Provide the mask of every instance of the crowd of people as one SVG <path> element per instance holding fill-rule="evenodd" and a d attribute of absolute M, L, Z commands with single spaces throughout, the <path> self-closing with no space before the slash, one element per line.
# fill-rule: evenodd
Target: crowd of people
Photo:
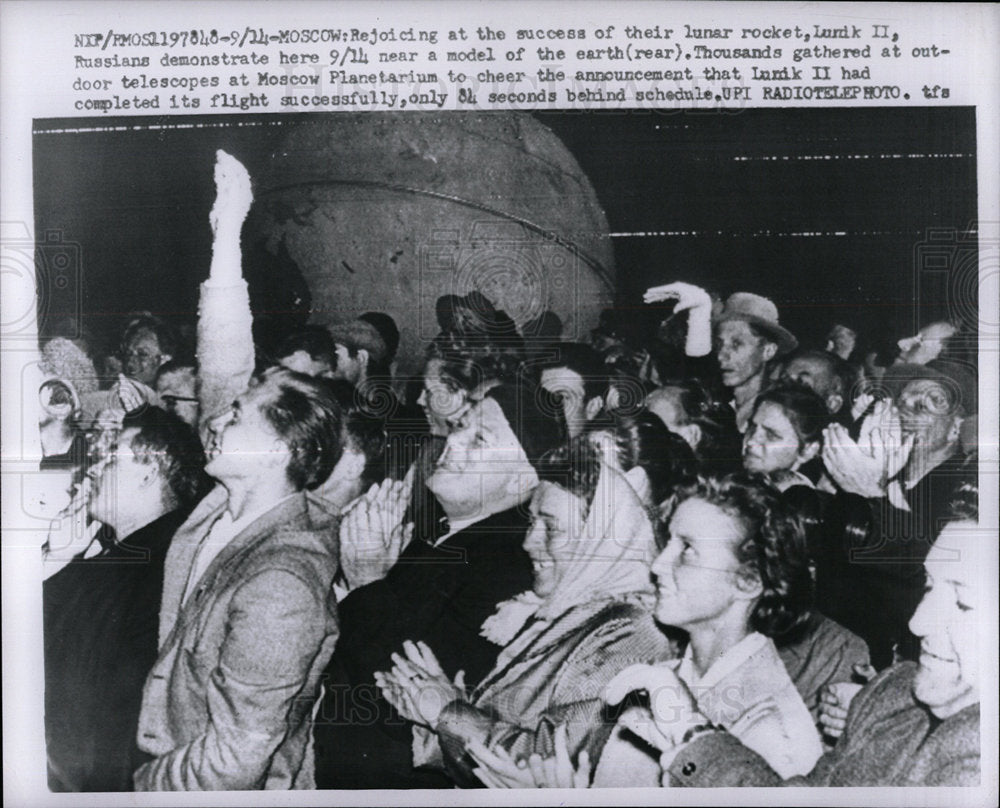
<path fill-rule="evenodd" d="M 252 201 L 250 177 L 234 158 L 218 153 L 213 254 L 193 333 L 184 334 L 147 312 L 125 323 L 119 352 L 97 358 L 83 341 L 53 336 L 43 345 L 42 466 L 70 483 L 43 551 L 47 760 L 50 787 L 57 791 L 362 788 L 792 785 L 978 785 L 981 569 L 996 543 L 978 524 L 976 443 L 977 375 L 961 327 L 938 321 L 899 341 L 896 358 L 866 351 L 863 335 L 848 323 L 831 323 L 825 345 L 800 345 L 769 298 L 741 290 L 721 299 L 682 281 L 651 288 L 644 294 L 645 332 L 608 309 L 586 341 L 566 341 L 551 311 L 522 329 L 481 292 L 442 296 L 422 376 L 396 379 L 395 358 L 403 338 L 389 313 L 371 312 L 336 326 L 308 325 L 256 344 L 249 295 L 241 270 L 240 232 Z"/>

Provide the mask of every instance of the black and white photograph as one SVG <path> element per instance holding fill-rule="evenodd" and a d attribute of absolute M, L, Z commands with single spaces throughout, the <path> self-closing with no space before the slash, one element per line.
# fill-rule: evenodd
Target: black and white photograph
<path fill-rule="evenodd" d="M 460 110 L 423 95 L 411 108 L 296 112 L 239 108 L 224 90 L 192 114 L 182 86 L 158 92 L 159 111 L 95 107 L 30 118 L 30 219 L 4 218 L 4 275 L 30 279 L 35 293 L 4 312 L 4 360 L 19 382 L 4 388 L 5 432 L 4 559 L 31 554 L 23 645 L 35 648 L 30 744 L 18 755 L 39 805 L 69 805 L 68 799 L 147 800 L 140 792 L 307 790 L 302 803 L 490 803 L 480 789 L 532 789 L 514 800 L 592 804 L 591 788 L 628 804 L 693 804 L 709 789 L 789 788 L 810 804 L 888 794 L 820 790 L 905 788 L 934 805 L 938 787 L 962 787 L 952 804 L 975 805 L 995 788 L 996 544 L 996 296 L 995 177 L 982 187 L 998 145 L 982 138 L 985 107 L 913 96 L 906 104 L 613 108 L 533 106 Z M 788 801 L 780 792 L 714 792 L 738 800 Z M 5 658 L 15 606 L 4 597 Z"/>

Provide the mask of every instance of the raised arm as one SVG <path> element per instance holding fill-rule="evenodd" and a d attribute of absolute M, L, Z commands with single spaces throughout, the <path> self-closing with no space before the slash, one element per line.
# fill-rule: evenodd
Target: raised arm
<path fill-rule="evenodd" d="M 200 421 L 202 426 L 226 407 L 245 389 L 253 372 L 255 358 L 252 334 L 252 318 L 247 284 L 242 276 L 240 239 L 241 229 L 253 199 L 249 175 L 243 165 L 230 155 L 219 149 L 215 168 L 216 200 L 210 215 L 213 237 L 213 249 L 210 276 L 201 286 L 197 335 L 198 344 Z"/>

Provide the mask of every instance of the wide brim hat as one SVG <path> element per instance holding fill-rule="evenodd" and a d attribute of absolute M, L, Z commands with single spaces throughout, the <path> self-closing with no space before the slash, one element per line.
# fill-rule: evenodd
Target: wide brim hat
<path fill-rule="evenodd" d="M 951 360 L 936 359 L 924 365 L 916 364 L 898 364 L 887 367 L 880 383 L 894 399 L 898 398 L 903 389 L 912 381 L 929 379 L 941 383 L 951 394 L 956 402 L 960 404 L 967 415 L 978 413 L 978 381 L 976 371 L 968 365 Z"/>
<path fill-rule="evenodd" d="M 726 301 L 721 311 L 712 320 L 717 324 L 729 321 L 744 321 L 754 326 L 765 334 L 777 345 L 779 354 L 785 354 L 795 349 L 798 345 L 798 340 L 792 333 L 780 325 L 777 306 L 769 299 L 749 292 L 738 292 L 731 295 Z"/>

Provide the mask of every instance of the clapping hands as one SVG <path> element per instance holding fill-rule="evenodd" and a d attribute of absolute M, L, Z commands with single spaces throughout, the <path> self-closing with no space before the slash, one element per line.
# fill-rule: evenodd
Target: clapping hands
<path fill-rule="evenodd" d="M 423 642 L 406 641 L 403 645 L 403 654 L 392 653 L 393 667 L 389 672 L 375 672 L 375 681 L 385 698 L 407 720 L 433 730 L 443 709 L 453 701 L 465 698 L 464 671 L 459 671 L 454 680 L 449 679 L 431 649 Z"/>
<path fill-rule="evenodd" d="M 84 478 L 76 490 L 69 504 L 51 524 L 47 539 L 43 547 L 44 577 L 47 578 L 59 571 L 75 558 L 81 555 L 89 548 L 102 524 L 95 521 L 88 522 L 87 510 L 91 495 L 91 483 L 89 478 Z"/>
<path fill-rule="evenodd" d="M 491 788 L 588 788 L 590 784 L 590 761 L 588 752 L 584 749 L 579 753 L 577 765 L 573 765 L 568 749 L 567 730 L 564 724 L 555 729 L 554 740 L 555 756 L 544 758 L 535 752 L 526 759 L 515 760 L 504 748 L 489 749 L 482 742 L 472 741 L 466 747 L 466 751 L 478 765 L 472 770 L 484 784 Z"/>
<path fill-rule="evenodd" d="M 374 485 L 345 509 L 340 526 L 340 552 L 341 570 L 348 587 L 353 589 L 383 578 L 394 564 L 412 537 L 414 527 L 412 523 L 403 524 L 403 517 L 409 504 L 412 488 L 413 468 L 401 482 L 389 479 Z"/>
<path fill-rule="evenodd" d="M 898 412 L 892 402 L 883 400 L 876 403 L 872 411 L 864 420 L 857 441 L 852 440 L 846 428 L 838 424 L 833 424 L 824 430 L 823 462 L 829 475 L 842 490 L 869 498 L 880 497 L 885 494 L 888 481 L 896 477 L 908 461 L 914 442 L 914 435 L 903 433 Z"/>

